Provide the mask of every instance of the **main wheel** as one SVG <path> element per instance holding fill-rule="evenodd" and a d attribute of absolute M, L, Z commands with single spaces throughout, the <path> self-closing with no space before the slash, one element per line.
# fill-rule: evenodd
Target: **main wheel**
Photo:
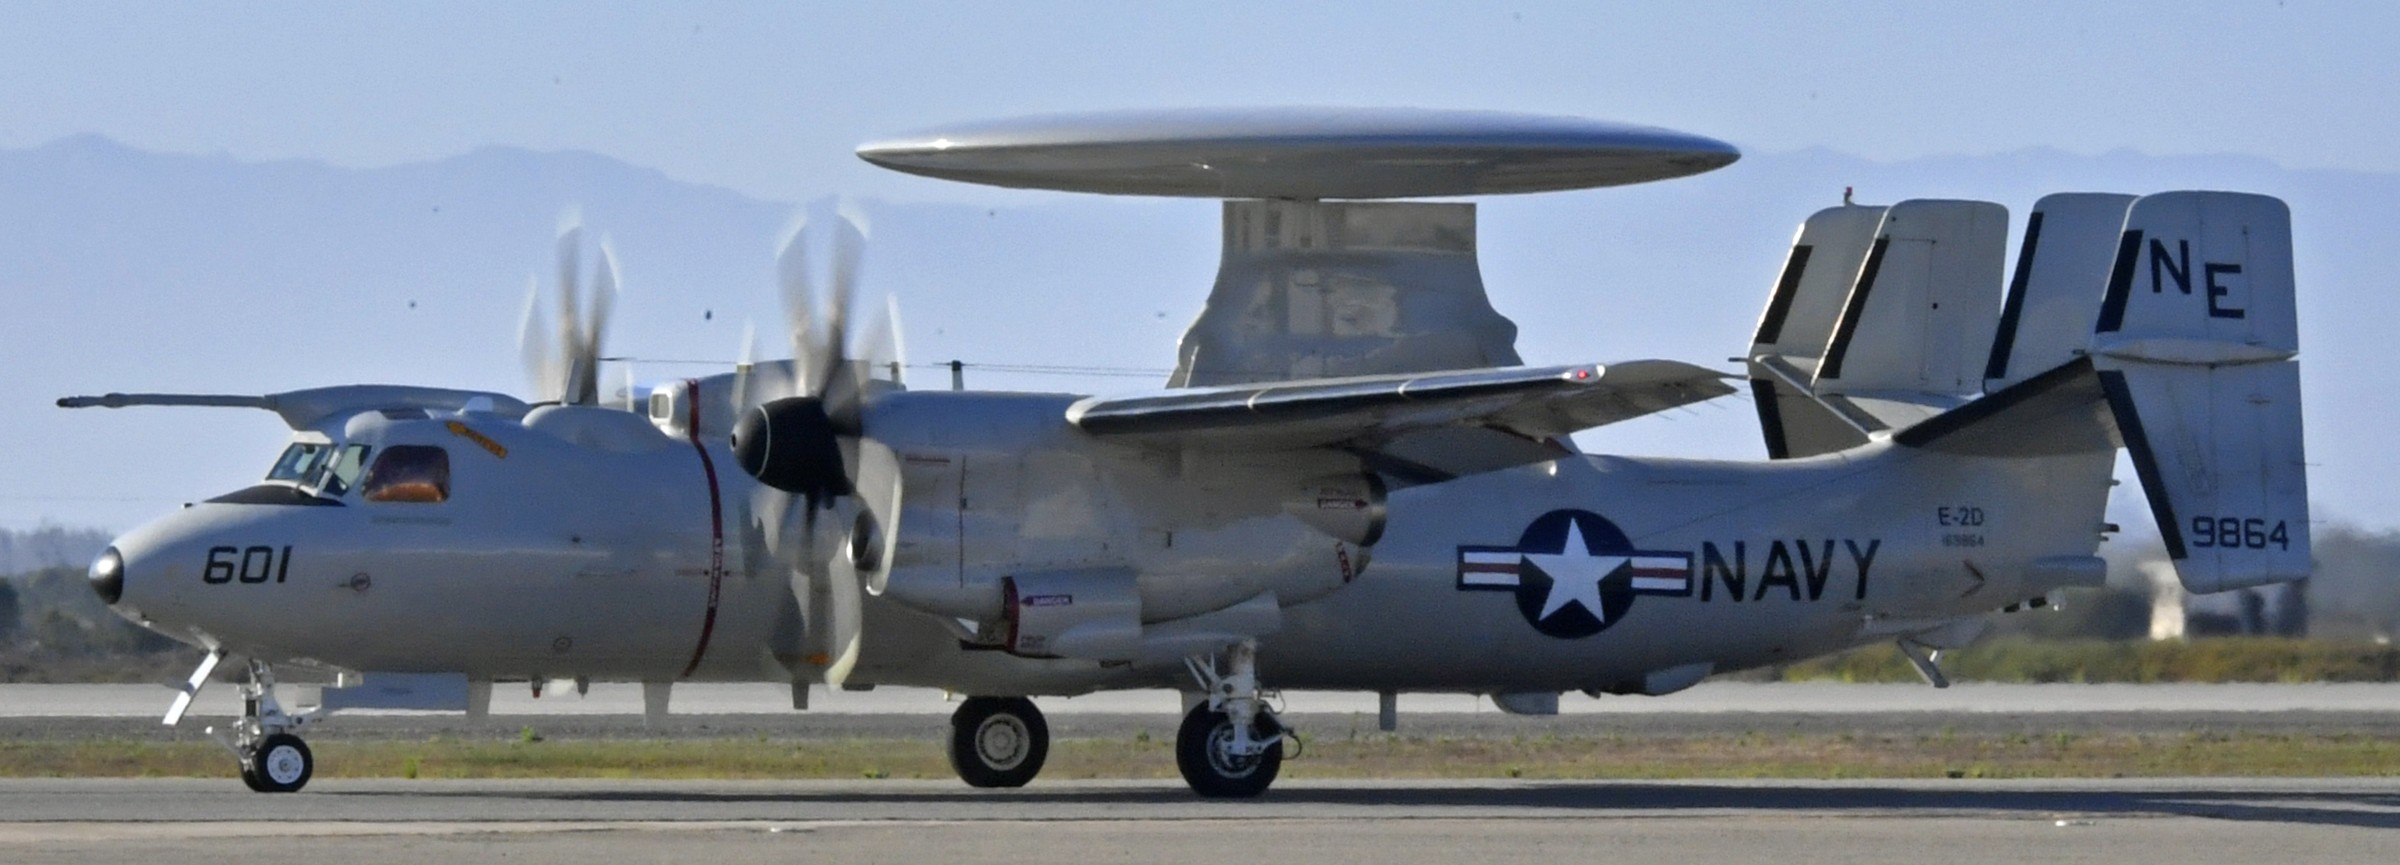
<path fill-rule="evenodd" d="M 1189 786 L 1201 796 L 1212 798 L 1247 798 L 1261 795 L 1279 775 L 1285 744 L 1280 740 L 1256 756 L 1243 757 L 1230 754 L 1235 728 L 1228 714 L 1211 709 L 1204 703 L 1193 708 L 1179 728 L 1176 745 L 1177 766 Z M 1254 740 L 1281 734 L 1283 728 L 1270 714 L 1260 711 L 1251 726 Z"/>
<path fill-rule="evenodd" d="M 1050 738 L 1043 716 L 1030 700 L 1022 698 L 971 697 L 962 702 L 951 718 L 950 762 L 959 777 L 971 786 L 985 788 L 1010 788 L 1023 786 L 1037 776 L 1046 759 Z"/>
<path fill-rule="evenodd" d="M 313 775 L 313 754 L 298 736 L 280 733 L 265 737 L 251 754 L 245 773 L 245 779 L 256 791 L 269 793 L 294 792 L 304 787 Z"/>

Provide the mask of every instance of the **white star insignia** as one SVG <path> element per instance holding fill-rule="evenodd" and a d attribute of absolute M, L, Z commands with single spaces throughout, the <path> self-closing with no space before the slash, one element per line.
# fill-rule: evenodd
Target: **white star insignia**
<path fill-rule="evenodd" d="M 1602 623 L 1606 621 L 1599 593 L 1601 581 L 1629 563 L 1630 557 L 1622 555 L 1604 556 L 1593 553 L 1574 520 L 1569 520 L 1568 531 L 1558 554 L 1523 554 L 1524 561 L 1536 567 L 1551 578 L 1552 583 L 1538 618 L 1545 621 L 1570 603 L 1580 605 Z"/>

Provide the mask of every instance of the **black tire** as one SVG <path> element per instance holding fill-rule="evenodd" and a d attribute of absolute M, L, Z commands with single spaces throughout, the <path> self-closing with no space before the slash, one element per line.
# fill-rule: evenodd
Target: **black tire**
<path fill-rule="evenodd" d="M 1217 743 L 1230 740 L 1234 732 L 1231 720 L 1226 713 L 1210 709 L 1205 703 L 1191 710 L 1179 729 L 1176 744 L 1177 765 L 1183 777 L 1194 792 L 1206 798 L 1251 798 L 1262 794 L 1278 776 L 1284 753 L 1284 742 L 1279 740 L 1255 758 L 1238 761 L 1226 755 Z M 1268 713 L 1260 711 L 1253 722 L 1252 736 L 1263 738 L 1282 732 L 1282 726 Z"/>
<path fill-rule="evenodd" d="M 241 762 L 239 774 L 246 787 L 254 792 L 272 792 L 261 784 L 255 771 L 250 762 L 245 760 Z"/>
<path fill-rule="evenodd" d="M 264 738 L 253 751 L 246 766 L 245 778 L 258 792 L 275 793 L 297 792 L 313 777 L 313 756 L 301 738 L 288 734 L 274 734 Z"/>
<path fill-rule="evenodd" d="M 1031 701 L 1023 698 L 971 697 L 962 702 L 951 718 L 952 732 L 948 756 L 955 773 L 970 786 L 985 788 L 1020 788 L 1036 777 L 1046 761 L 1050 735 L 1042 715 Z"/>

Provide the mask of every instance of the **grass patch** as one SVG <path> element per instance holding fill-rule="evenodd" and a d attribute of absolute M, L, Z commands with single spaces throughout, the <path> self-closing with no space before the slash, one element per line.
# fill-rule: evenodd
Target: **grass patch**
<path fill-rule="evenodd" d="M 1286 776 L 1324 779 L 1421 778 L 1634 779 L 1707 778 L 1925 778 L 2209 776 L 2400 776 L 2400 738 L 2349 734 L 2202 733 L 1965 735 L 1946 731 L 1907 735 L 1749 733 L 1716 737 L 1527 737 L 1499 739 L 1375 735 L 1308 739 L 1304 756 L 1286 763 Z M 807 743 L 742 739 L 625 741 L 325 741 L 314 743 L 321 778 L 945 779 L 953 776 L 937 742 L 873 739 Z M 93 741 L 0 743 L 0 777 L 219 777 L 231 773 L 229 756 L 212 742 Z M 1073 739 L 1055 742 L 1044 779 L 1168 779 L 1176 776 L 1171 749 L 1164 741 Z"/>
<path fill-rule="evenodd" d="M 2012 683 L 2221 683 L 2400 682 L 2400 646 L 2283 638 L 2244 637 L 2207 639 L 2184 642 L 2000 639 L 1941 654 L 1941 668 L 1955 681 Z M 1914 682 L 1919 676 L 1891 645 L 1877 645 L 1779 667 L 1765 673 L 1768 679 L 1788 681 Z"/>

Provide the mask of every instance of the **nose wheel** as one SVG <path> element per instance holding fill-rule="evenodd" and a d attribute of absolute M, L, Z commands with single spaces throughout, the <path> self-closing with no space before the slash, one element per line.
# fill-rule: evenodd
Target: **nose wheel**
<path fill-rule="evenodd" d="M 241 763 L 241 774 L 246 785 L 254 791 L 265 793 L 296 792 L 313 777 L 313 754 L 301 738 L 290 734 L 276 734 L 265 737 Z"/>
<path fill-rule="evenodd" d="M 961 779 L 974 788 L 1020 788 L 1037 776 L 1046 759 L 1050 738 L 1043 716 L 1030 700 L 1022 698 L 972 697 L 963 701 L 951 718 L 950 763 Z"/>

